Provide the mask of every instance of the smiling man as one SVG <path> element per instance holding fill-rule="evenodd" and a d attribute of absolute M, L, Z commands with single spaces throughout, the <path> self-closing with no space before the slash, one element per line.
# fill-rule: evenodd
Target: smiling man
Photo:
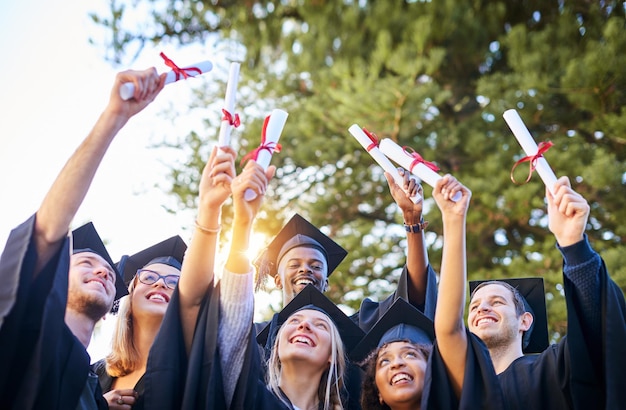
<path fill-rule="evenodd" d="M 467 327 L 484 341 L 488 349 L 506 401 L 511 408 L 528 409 L 607 408 L 620 408 L 626 399 L 626 393 L 623 384 L 626 379 L 626 349 L 622 341 L 626 338 L 626 308 L 622 291 L 610 278 L 602 258 L 591 247 L 585 234 L 590 208 L 585 199 L 572 189 L 568 179 L 562 176 L 554 186 L 554 196 L 546 189 L 548 207 L 549 228 L 556 238 L 557 246 L 563 257 L 563 282 L 568 315 L 568 333 L 556 344 L 548 346 L 543 286 L 538 286 L 542 279 L 535 279 L 535 284 L 526 280 L 508 284 L 503 281 L 488 282 L 476 287 L 471 296 Z"/>
<path fill-rule="evenodd" d="M 277 288 L 282 290 L 284 305 L 288 304 L 297 294 L 309 284 L 311 284 L 323 293 L 328 288 L 328 278 L 347 255 L 347 251 L 309 222 L 298 214 L 295 214 L 282 229 L 268 246 L 259 263 L 259 272 L 261 276 L 268 275 L 272 276 Z"/>
<path fill-rule="evenodd" d="M 57 177 L 35 214 L 11 232 L 0 260 L 0 278 L 3 284 L 0 290 L 0 407 L 6 409 L 91 409 L 108 407 L 101 394 L 96 377 L 90 370 L 90 359 L 86 349 L 97 321 L 108 312 L 115 298 L 126 294 L 123 280 L 118 276 L 102 242 L 90 223 L 73 232 L 71 240 L 68 235 L 69 227 L 86 195 L 100 163 L 114 138 L 130 119 L 150 104 L 163 88 L 166 74 L 159 76 L 155 68 L 142 71 L 127 71 L 118 73 L 112 86 L 109 102 L 91 131 L 69 159 Z M 135 87 L 133 98 L 123 101 L 118 90 L 125 83 L 133 83 Z M 62 136 L 56 136 L 63 145 Z"/>
<path fill-rule="evenodd" d="M 360 308 L 351 318 L 363 331 L 369 331 L 389 307 L 399 298 L 403 298 L 431 319 L 434 319 L 437 290 L 436 275 L 429 263 L 424 237 L 424 230 L 428 224 L 422 217 L 423 197 L 423 189 L 409 173 L 398 167 L 398 172 L 404 181 L 403 186 L 398 185 L 390 174 L 385 172 L 390 191 L 394 200 L 402 213 L 406 232 L 407 258 L 395 291 L 381 302 L 367 298 L 362 301 Z M 258 278 L 262 279 L 267 275 L 273 276 L 277 288 L 282 289 L 284 306 L 293 299 L 306 285 L 311 284 L 323 292 L 327 289 L 329 277 L 345 257 L 348 252 L 300 215 L 295 214 L 277 235 L 257 261 Z M 268 322 L 255 324 L 257 335 Z M 414 202 L 410 199 L 417 196 L 419 201 Z"/>

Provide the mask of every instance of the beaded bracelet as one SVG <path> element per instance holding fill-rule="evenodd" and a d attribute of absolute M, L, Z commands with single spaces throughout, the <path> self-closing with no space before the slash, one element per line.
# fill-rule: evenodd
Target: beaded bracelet
<path fill-rule="evenodd" d="M 424 221 L 423 216 L 418 224 L 410 225 L 404 223 L 405 230 L 410 233 L 419 233 L 423 231 L 428 225 L 428 221 Z"/>
<path fill-rule="evenodd" d="M 199 224 L 197 220 L 195 220 L 195 227 L 202 232 L 206 234 L 217 234 L 220 232 L 221 228 L 221 224 L 216 228 L 208 228 L 203 226 Z"/>

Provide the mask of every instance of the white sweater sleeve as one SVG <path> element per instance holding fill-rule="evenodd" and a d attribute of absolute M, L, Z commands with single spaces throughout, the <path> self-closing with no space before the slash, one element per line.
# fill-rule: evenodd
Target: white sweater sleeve
<path fill-rule="evenodd" d="M 224 273 L 220 281 L 220 317 L 218 329 L 218 343 L 220 355 L 220 361 L 224 382 L 224 391 L 227 405 L 230 406 L 234 392 L 244 361 L 249 334 L 253 326 L 254 305 L 253 284 L 253 270 L 245 274 L 235 274 L 224 269 Z"/>

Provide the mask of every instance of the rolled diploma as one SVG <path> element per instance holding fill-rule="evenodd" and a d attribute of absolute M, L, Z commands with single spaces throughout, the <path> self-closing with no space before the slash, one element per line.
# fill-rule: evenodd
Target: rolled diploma
<path fill-rule="evenodd" d="M 229 77 L 226 89 L 224 109 L 230 113 L 233 117 L 235 115 L 234 108 L 240 67 L 239 63 L 231 62 L 229 70 Z M 230 145 L 230 135 L 232 127 L 228 120 L 222 120 L 219 133 L 218 144 L 219 147 Z"/>
<path fill-rule="evenodd" d="M 372 143 L 372 142 L 362 129 L 357 124 L 353 124 L 349 129 L 349 131 L 380 166 L 387 172 L 393 176 L 395 182 L 404 190 L 404 179 L 399 174 L 397 169 L 387 157 L 376 147 L 371 148 L 368 152 L 368 148 Z M 410 198 L 414 203 L 418 203 L 422 199 L 419 194 Z"/>
<path fill-rule="evenodd" d="M 280 137 L 288 116 L 288 112 L 278 109 L 274 109 L 270 115 L 265 132 L 265 144 L 278 143 Z M 265 171 L 269 165 L 272 155 L 268 150 L 263 149 L 258 152 L 256 161 Z M 256 198 L 257 194 L 251 189 L 247 189 L 243 196 L 245 200 L 250 201 Z"/>
<path fill-rule="evenodd" d="M 516 110 L 511 109 L 503 112 L 503 117 L 514 135 L 523 149 L 527 156 L 531 156 L 536 155 L 538 151 L 538 147 L 536 143 Z M 552 194 L 553 192 L 554 186 L 557 180 L 556 176 L 543 156 L 538 158 L 536 164 L 536 169 L 539 175 Z"/>
<path fill-rule="evenodd" d="M 415 164 L 411 170 L 411 168 L 414 158 L 409 154 L 405 152 L 403 148 L 388 138 L 383 138 L 380 143 L 380 149 L 383 153 L 429 185 L 434 188 L 437 181 L 442 178 L 438 173 L 421 163 Z M 452 201 L 456 202 L 461 199 L 462 195 L 459 191 L 452 199 Z"/>
<path fill-rule="evenodd" d="M 120 97 L 124 100 L 128 100 L 133 97 L 135 88 L 133 83 L 125 83 L 120 86 Z M 200 69 L 202 74 L 204 74 L 212 70 L 213 64 L 209 61 L 204 61 L 185 68 L 196 68 Z M 166 85 L 171 83 L 177 81 L 176 74 L 173 70 L 167 73 L 165 81 Z M 200 75 L 195 71 L 187 71 L 188 77 L 194 77 Z M 178 80 L 185 79 L 185 77 L 180 74 Z"/>

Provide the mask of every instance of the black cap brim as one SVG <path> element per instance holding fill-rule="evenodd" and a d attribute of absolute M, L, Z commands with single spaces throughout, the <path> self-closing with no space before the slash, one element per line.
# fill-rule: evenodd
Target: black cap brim
<path fill-rule="evenodd" d="M 470 296 L 479 284 L 486 282 L 504 282 L 517 289 L 520 294 L 525 300 L 526 304 L 530 307 L 530 311 L 534 318 L 529 341 L 527 346 L 523 350 L 524 353 L 541 353 L 549 346 L 547 312 L 545 297 L 545 291 L 543 278 L 537 277 L 532 277 L 528 278 L 518 278 L 490 280 L 470 281 L 469 284 Z"/>
<path fill-rule="evenodd" d="M 385 343 L 396 341 L 405 340 L 420 344 L 432 344 L 435 338 L 434 325 L 433 321 L 424 315 L 424 314 L 402 298 L 398 298 L 393 304 L 376 323 L 363 339 L 350 354 L 350 359 L 357 363 L 362 362 L 373 351 L 380 346 L 381 340 L 385 337 Z M 393 337 L 389 339 L 388 332 L 391 330 L 400 330 L 399 325 L 409 325 L 399 332 L 395 331 Z"/>
<path fill-rule="evenodd" d="M 272 330 L 274 334 L 270 334 L 272 323 L 271 321 L 257 336 L 257 341 L 260 345 L 265 346 L 269 337 L 275 339 L 278 328 L 295 312 L 309 306 L 322 311 L 332 319 L 338 330 L 347 352 L 351 351 L 359 342 L 363 338 L 365 334 L 350 318 L 329 299 L 314 286 L 309 284 L 291 301 L 278 314 L 278 327 Z"/>
<path fill-rule="evenodd" d="M 89 250 L 101 256 L 109 264 L 116 274 L 116 282 L 115 284 L 116 290 L 115 301 L 128 294 L 124 281 L 119 271 L 113 262 L 101 238 L 97 232 L 92 222 L 89 222 L 72 231 L 72 239 L 73 253 L 80 250 Z"/>
<path fill-rule="evenodd" d="M 180 236 L 176 235 L 147 248 L 130 256 L 124 255 L 117 264 L 117 268 L 123 275 L 125 286 L 127 287 L 137 271 L 150 263 L 164 263 L 180 269 L 187 247 L 186 243 Z M 173 258 L 178 264 L 164 260 L 159 259 L 168 257 Z"/>
<path fill-rule="evenodd" d="M 283 248 L 285 244 L 298 235 L 303 235 L 311 239 L 320 244 L 327 258 L 328 272 L 329 277 L 336 268 L 347 255 L 347 251 L 338 244 L 301 216 L 296 213 L 284 226 L 267 247 L 261 256 L 255 263 L 258 269 L 268 271 L 259 273 L 263 274 L 276 275 L 280 257 L 286 252 Z M 310 246 L 306 243 L 299 243 L 296 241 L 290 249 L 300 246 Z"/>

